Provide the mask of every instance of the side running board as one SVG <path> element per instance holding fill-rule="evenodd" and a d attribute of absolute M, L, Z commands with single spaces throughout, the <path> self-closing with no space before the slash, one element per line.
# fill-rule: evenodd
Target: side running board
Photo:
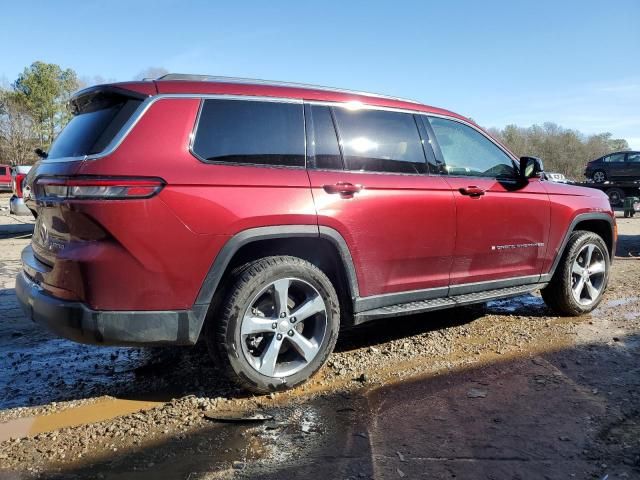
<path fill-rule="evenodd" d="M 502 288 L 448 297 L 416 301 L 383 307 L 365 311 L 356 314 L 354 320 L 354 324 L 358 325 L 376 319 L 421 313 L 448 308 L 484 302 L 497 299 L 521 295 L 544 287 L 547 283 L 538 283 L 534 284 Z"/>

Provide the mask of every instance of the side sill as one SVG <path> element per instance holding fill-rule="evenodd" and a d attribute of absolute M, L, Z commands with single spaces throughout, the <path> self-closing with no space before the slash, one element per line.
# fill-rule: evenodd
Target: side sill
<path fill-rule="evenodd" d="M 543 282 L 525 285 L 514 286 L 452 296 L 403 303 L 369 310 L 357 313 L 354 317 L 354 324 L 357 325 L 370 321 L 378 319 L 421 313 L 460 306 L 486 302 L 492 300 L 516 296 L 543 288 L 548 284 Z"/>

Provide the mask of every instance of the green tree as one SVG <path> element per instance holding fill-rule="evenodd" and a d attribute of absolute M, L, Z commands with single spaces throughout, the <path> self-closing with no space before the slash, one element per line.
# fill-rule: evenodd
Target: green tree
<path fill-rule="evenodd" d="M 33 119 L 34 127 L 39 144 L 43 149 L 48 150 L 55 137 L 71 118 L 71 113 L 68 108 L 68 102 L 72 93 L 78 89 L 79 85 L 76 73 L 71 69 L 63 69 L 58 65 L 36 61 L 21 73 L 13 85 L 14 92 L 18 95 Z"/>

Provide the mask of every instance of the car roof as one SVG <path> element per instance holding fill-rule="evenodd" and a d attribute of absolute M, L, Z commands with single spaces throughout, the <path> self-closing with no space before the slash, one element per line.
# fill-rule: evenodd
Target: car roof
<path fill-rule="evenodd" d="M 444 115 L 461 119 L 476 125 L 471 119 L 448 110 L 423 104 L 413 100 L 373 93 L 298 83 L 242 78 L 185 74 L 168 74 L 154 80 L 146 80 L 135 82 L 124 82 L 111 84 L 108 86 L 124 89 L 131 90 L 144 95 L 167 94 L 228 95 L 271 97 L 287 98 L 313 101 L 338 102 L 342 103 L 357 102 L 365 105 L 408 110 Z M 76 93 L 75 97 L 89 91 L 104 86 L 94 86 Z"/>

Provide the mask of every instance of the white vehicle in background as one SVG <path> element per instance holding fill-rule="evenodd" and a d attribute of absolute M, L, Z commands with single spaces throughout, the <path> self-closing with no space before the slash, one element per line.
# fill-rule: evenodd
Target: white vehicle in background
<path fill-rule="evenodd" d="M 568 183 L 568 181 L 565 176 L 564 174 L 558 173 L 549 172 L 545 172 L 545 176 L 547 180 L 552 181 L 558 183 Z"/>
<path fill-rule="evenodd" d="M 26 177 L 32 166 L 14 166 L 11 170 L 11 183 L 13 194 L 9 202 L 9 209 L 11 214 L 25 216 L 33 214 L 26 206 L 23 199 L 24 192 L 24 188 L 26 184 Z"/>

